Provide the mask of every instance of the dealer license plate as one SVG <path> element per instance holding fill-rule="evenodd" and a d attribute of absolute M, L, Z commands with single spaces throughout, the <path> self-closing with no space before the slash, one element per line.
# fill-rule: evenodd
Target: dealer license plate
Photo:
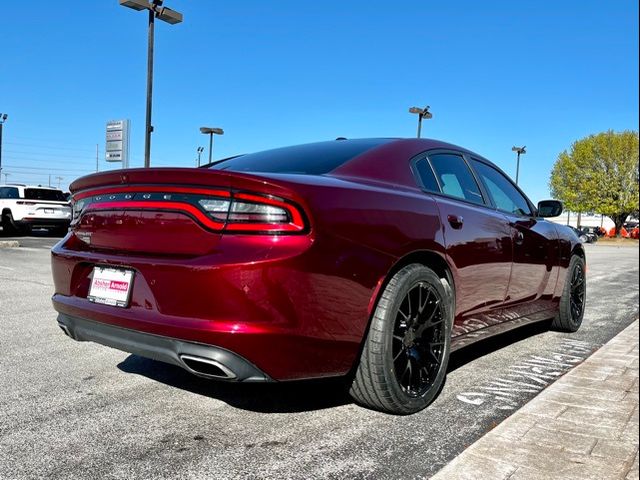
<path fill-rule="evenodd" d="M 127 307 L 129 302 L 132 286 L 134 274 L 133 270 L 96 266 L 93 271 L 91 283 L 87 298 L 92 302 L 120 307 Z"/>

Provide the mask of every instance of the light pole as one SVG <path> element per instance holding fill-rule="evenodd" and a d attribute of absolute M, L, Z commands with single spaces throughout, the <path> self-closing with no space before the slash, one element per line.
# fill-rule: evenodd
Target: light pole
<path fill-rule="evenodd" d="M 10 173 L 4 173 L 5 179 L 5 185 L 8 181 L 8 176 L 10 176 Z"/>
<path fill-rule="evenodd" d="M 58 181 L 58 189 L 60 189 L 61 182 L 64 178 L 65 177 L 57 176 L 56 178 Z"/>
<path fill-rule="evenodd" d="M 422 122 L 423 118 L 429 119 L 433 118 L 433 114 L 429 112 L 429 106 L 427 106 L 423 109 L 417 107 L 413 107 L 409 108 L 409 113 L 418 114 L 418 121 L 417 138 L 421 138 L 421 132 Z"/>
<path fill-rule="evenodd" d="M 201 127 L 200 130 L 202 134 L 208 135 L 210 136 L 209 143 L 209 163 L 213 162 L 212 161 L 213 141 L 213 135 L 215 134 L 219 135 L 223 135 L 224 133 L 223 129 L 221 128 Z"/>
<path fill-rule="evenodd" d="M 204 147 L 201 147 L 201 146 L 197 148 L 197 167 L 200 167 L 201 163 L 201 155 L 204 150 Z"/>
<path fill-rule="evenodd" d="M 148 47 L 147 70 L 147 87 L 146 110 L 145 139 L 145 168 L 150 168 L 150 154 L 151 134 L 153 130 L 151 123 L 152 97 L 153 71 L 154 35 L 154 20 L 157 18 L 165 22 L 173 25 L 182 22 L 183 18 L 182 14 L 167 7 L 162 6 L 163 0 L 153 0 L 150 2 L 146 0 L 119 0 L 120 5 L 139 11 L 144 10 L 148 10 Z"/>
<path fill-rule="evenodd" d="M 3 125 L 4 123 L 7 119 L 8 115 L 5 113 L 0 113 L 0 176 L 1 178 L 2 170 L 2 145 Z"/>
<path fill-rule="evenodd" d="M 520 155 L 522 154 L 526 154 L 526 146 L 520 147 L 513 146 L 511 150 L 517 153 L 517 160 L 516 181 L 516 185 L 518 185 L 519 175 Z"/>

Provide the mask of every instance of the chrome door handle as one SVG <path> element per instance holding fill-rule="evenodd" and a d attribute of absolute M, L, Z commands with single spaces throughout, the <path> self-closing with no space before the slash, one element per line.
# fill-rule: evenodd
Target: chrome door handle
<path fill-rule="evenodd" d="M 514 237 L 514 242 L 518 245 L 522 245 L 524 241 L 524 236 L 522 232 L 518 231 L 516 231 Z"/>

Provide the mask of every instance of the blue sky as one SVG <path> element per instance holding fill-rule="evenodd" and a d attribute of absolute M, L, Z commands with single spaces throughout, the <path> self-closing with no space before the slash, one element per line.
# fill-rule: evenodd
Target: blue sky
<path fill-rule="evenodd" d="M 406 112 L 411 105 L 430 105 L 435 118 L 425 123 L 424 136 L 456 143 L 486 156 L 515 178 L 514 144 L 526 144 L 528 153 L 521 160 L 521 183 L 534 202 L 548 196 L 548 176 L 557 154 L 581 137 L 605 130 L 638 129 L 638 2 L 626 0 L 447 2 L 405 1 L 260 1 L 167 0 L 164 4 L 184 13 L 184 23 L 174 26 L 158 22 L 156 32 L 152 165 L 194 166 L 197 146 L 208 146 L 198 129 L 203 125 L 223 127 L 226 135 L 216 138 L 214 158 L 290 144 L 329 139 L 337 137 L 415 136 L 416 117 Z M 95 147 L 99 144 L 101 169 L 116 167 L 103 161 L 106 120 L 128 117 L 132 122 L 132 165 L 143 164 L 146 69 L 146 14 L 120 7 L 117 0 L 51 3 L 38 0 L 0 3 L 0 111 L 9 113 L 4 132 L 3 167 L 11 182 L 47 183 L 49 174 L 64 187 L 76 177 L 95 170 Z"/>

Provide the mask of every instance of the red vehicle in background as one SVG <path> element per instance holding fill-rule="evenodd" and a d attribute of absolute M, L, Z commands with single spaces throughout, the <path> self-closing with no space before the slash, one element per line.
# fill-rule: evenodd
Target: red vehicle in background
<path fill-rule="evenodd" d="M 556 201 L 539 202 L 537 209 L 504 173 L 483 157 L 454 145 L 423 139 L 360 139 L 316 143 L 239 156 L 201 168 L 159 168 L 105 172 L 81 178 L 71 185 L 74 212 L 70 233 L 52 249 L 52 268 L 55 287 L 53 302 L 61 329 L 75 340 L 92 341 L 183 367 L 193 374 L 209 378 L 246 382 L 282 381 L 352 374 L 351 394 L 358 403 L 387 412 L 405 414 L 421 410 L 433 400 L 443 382 L 450 352 L 477 340 L 528 323 L 552 318 L 555 329 L 577 331 L 582 321 L 585 304 L 585 253 L 574 233 L 543 218 L 561 214 L 562 206 Z"/>

